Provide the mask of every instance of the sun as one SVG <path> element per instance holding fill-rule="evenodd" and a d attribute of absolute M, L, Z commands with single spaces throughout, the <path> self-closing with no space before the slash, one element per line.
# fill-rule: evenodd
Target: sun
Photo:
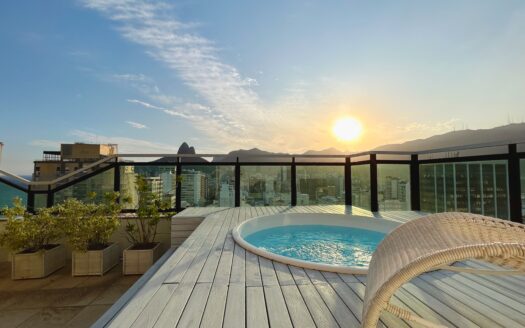
<path fill-rule="evenodd" d="M 336 138 L 342 141 L 353 141 L 357 139 L 361 136 L 363 128 L 361 122 L 354 118 L 350 117 L 346 117 L 337 120 L 334 124 L 332 128 L 333 133 Z"/>

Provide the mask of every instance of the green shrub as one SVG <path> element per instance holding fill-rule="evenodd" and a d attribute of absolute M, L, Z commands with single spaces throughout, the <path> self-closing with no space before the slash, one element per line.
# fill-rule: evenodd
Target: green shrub
<path fill-rule="evenodd" d="M 119 214 L 121 210 L 121 206 L 117 203 L 118 193 L 106 193 L 104 196 L 104 201 L 100 203 L 86 203 L 73 198 L 68 199 L 56 206 L 60 219 L 64 234 L 72 248 L 77 251 L 82 251 L 102 249 L 106 248 L 110 243 L 110 239 L 113 234 L 118 228 L 120 224 Z M 95 195 L 92 195 L 91 199 L 95 200 Z"/>
<path fill-rule="evenodd" d="M 43 208 L 39 210 L 34 214 L 27 212 L 20 198 L 15 198 L 13 202 L 14 206 L 3 210 L 3 215 L 7 216 L 7 223 L 4 230 L 0 235 L 0 245 L 4 246 L 12 251 L 34 252 L 46 249 L 52 244 L 57 242 L 62 237 L 62 232 L 59 221 L 56 215 L 56 208 Z"/>
<path fill-rule="evenodd" d="M 155 242 L 158 225 L 161 219 L 168 218 L 170 217 L 172 213 L 163 212 L 170 207 L 168 203 L 161 200 L 158 194 L 152 193 L 146 179 L 140 176 L 137 176 L 136 181 L 136 190 L 138 197 L 138 205 L 135 217 L 128 218 L 125 229 L 126 235 L 129 242 L 136 246 L 147 246 Z"/>

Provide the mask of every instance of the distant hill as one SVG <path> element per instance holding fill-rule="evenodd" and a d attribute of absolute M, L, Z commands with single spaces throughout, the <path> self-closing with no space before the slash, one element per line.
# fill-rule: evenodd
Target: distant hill
<path fill-rule="evenodd" d="M 304 155 L 345 155 L 345 153 L 333 147 L 318 151 L 316 150 L 309 150 L 304 153 Z"/>
<path fill-rule="evenodd" d="M 525 141 L 525 123 L 516 123 L 489 129 L 467 130 L 454 131 L 439 135 L 437 135 L 424 139 L 419 139 L 397 144 L 388 144 L 376 148 L 373 150 L 411 151 L 420 151 L 424 150 L 467 145 L 496 142 Z"/>
<path fill-rule="evenodd" d="M 179 148 L 177 152 L 177 154 L 196 154 L 195 148 L 193 146 L 189 146 L 186 142 L 183 142 Z M 204 159 L 199 157 L 194 157 L 196 158 L 182 158 L 181 161 L 183 163 L 194 163 L 209 162 Z M 163 157 L 155 161 L 158 162 L 169 162 L 167 163 L 177 162 L 177 161 L 176 157 Z"/>
<path fill-rule="evenodd" d="M 226 156 L 214 158 L 213 162 L 235 162 L 238 156 L 242 161 L 272 162 L 281 161 L 290 161 L 290 159 L 286 157 L 260 157 L 266 155 L 288 155 L 285 153 L 275 153 L 261 150 L 257 148 L 252 149 L 246 150 L 242 149 L 229 152 Z"/>
<path fill-rule="evenodd" d="M 525 141 L 525 123 L 511 124 L 489 129 L 467 130 L 453 131 L 423 139 L 419 139 L 397 144 L 389 144 L 377 147 L 373 150 L 412 151 L 417 151 L 442 148 L 494 142 Z M 242 149 L 229 152 L 226 156 L 213 158 L 213 162 L 235 162 L 238 156 L 244 162 L 254 161 L 261 162 L 288 162 L 291 158 L 284 156 L 290 154 L 284 153 L 277 153 L 266 151 L 256 148 L 250 149 Z M 303 153 L 306 155 L 345 155 L 346 153 L 332 147 L 322 150 L 309 150 Z M 185 142 L 178 149 L 178 154 L 195 154 L 196 150 Z M 202 158 L 186 158 L 181 161 L 185 163 L 198 162 L 208 162 Z M 157 161 L 170 162 L 176 162 L 176 158 L 162 158 Z M 318 162 L 327 161 L 334 161 L 329 158 L 323 159 L 321 158 L 314 160 Z M 278 155 L 275 157 L 260 157 L 264 155 Z"/>

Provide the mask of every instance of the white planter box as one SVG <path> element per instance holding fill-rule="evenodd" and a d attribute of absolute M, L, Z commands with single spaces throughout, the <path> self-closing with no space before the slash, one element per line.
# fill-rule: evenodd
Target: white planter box
<path fill-rule="evenodd" d="M 114 243 L 101 250 L 89 250 L 85 252 L 73 251 L 72 256 L 72 276 L 82 276 L 97 275 L 101 276 L 119 263 L 120 249 L 118 244 Z"/>
<path fill-rule="evenodd" d="M 142 274 L 146 272 L 162 255 L 160 243 L 156 243 L 154 247 L 150 249 L 138 250 L 133 250 L 133 245 L 124 250 L 123 259 L 123 274 L 126 275 Z"/>
<path fill-rule="evenodd" d="M 20 253 L 12 255 L 12 279 L 25 279 L 42 278 L 47 276 L 65 266 L 66 262 L 66 251 L 63 245 L 58 245 L 50 250 L 44 250 L 33 253 Z"/>

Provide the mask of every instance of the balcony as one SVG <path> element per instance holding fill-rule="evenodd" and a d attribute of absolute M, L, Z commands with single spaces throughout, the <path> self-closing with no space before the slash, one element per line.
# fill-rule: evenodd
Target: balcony
<path fill-rule="evenodd" d="M 52 205 L 70 197 L 85 199 L 90 192 L 118 191 L 133 198 L 135 176 L 143 176 L 151 187 L 178 212 L 164 232 L 171 240 L 171 247 L 159 262 L 128 290 L 112 308 L 99 318 L 95 326 L 188 326 L 192 324 L 207 326 L 219 323 L 223 326 L 250 326 L 253 322 L 263 326 L 359 326 L 367 280 L 365 275 L 335 273 L 295 267 L 267 259 L 245 250 L 233 241 L 230 230 L 239 223 L 253 217 L 279 213 L 331 213 L 366 216 L 403 223 L 430 213 L 457 211 L 482 214 L 523 223 L 525 191 L 525 143 L 510 143 L 428 150 L 418 153 L 375 151 L 339 156 L 282 155 L 262 158 L 237 158 L 220 161 L 212 159 L 226 158 L 223 154 L 179 155 L 175 154 L 123 154 L 87 172 L 79 172 L 63 184 L 25 181 L 5 172 L 0 178 L 0 206 L 9 205 L 13 196 L 20 196 L 32 210 Z M 525 280 L 521 277 L 489 277 L 433 271 L 422 275 L 395 293 L 394 304 L 448 326 L 517 327 L 525 324 L 524 314 Z M 386 313 L 380 317 L 385 327 L 410 327 L 408 323 Z M 490 264 L 477 261 L 465 261 L 456 265 L 471 269 L 490 268 Z M 197 218 L 202 222 L 194 231 L 176 230 Z M 124 212 L 133 212 L 136 206 L 131 200 Z"/>
<path fill-rule="evenodd" d="M 523 221 L 523 213 L 525 157 L 522 144 L 490 144 L 423 151 L 418 153 L 377 151 L 343 156 L 328 156 L 284 155 L 229 159 L 225 163 L 223 154 L 180 155 L 174 154 L 123 154 L 98 161 L 93 168 L 86 167 L 53 181 L 28 182 L 11 175 L 0 175 L 0 206 L 8 205 L 14 195 L 23 198 L 31 210 L 52 205 L 69 197 L 84 199 L 91 192 L 102 194 L 109 191 L 117 191 L 132 196 L 134 177 L 139 175 L 151 180 L 156 179 L 156 192 L 171 203 L 173 209 L 179 211 L 188 207 L 262 206 L 283 205 L 287 206 L 332 204 L 351 205 L 372 211 L 405 210 L 422 211 L 430 213 L 452 211 L 476 213 L 516 221 Z M 133 211 L 133 203 L 127 209 Z"/>

